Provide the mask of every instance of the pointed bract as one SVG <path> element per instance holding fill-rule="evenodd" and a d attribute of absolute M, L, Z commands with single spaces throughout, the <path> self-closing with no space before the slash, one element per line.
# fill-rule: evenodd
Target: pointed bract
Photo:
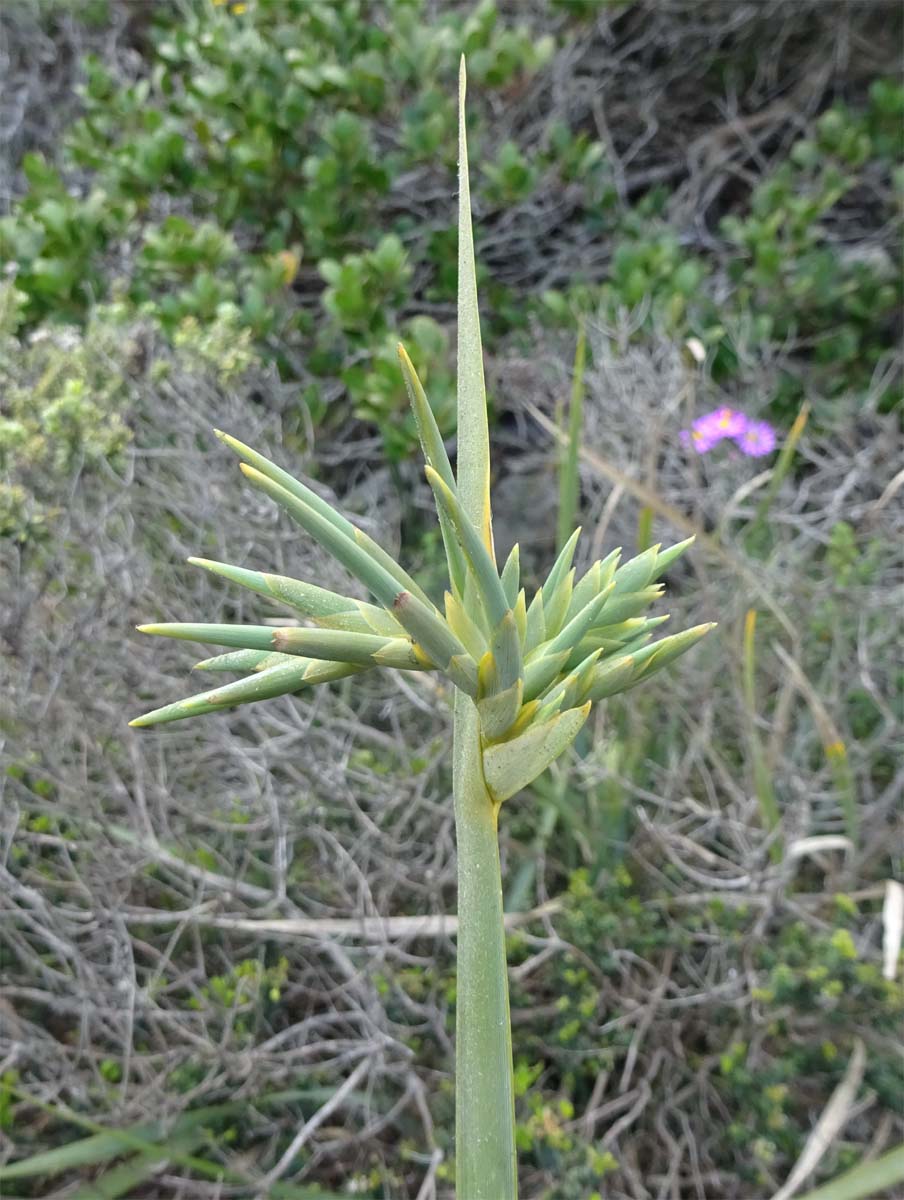
<path fill-rule="evenodd" d="M 506 800 L 531 783 L 572 743 L 589 715 L 591 706 L 589 702 L 578 708 L 568 710 L 539 725 L 531 726 L 518 736 L 485 748 L 483 755 L 484 776 L 491 795 L 497 803 Z"/>

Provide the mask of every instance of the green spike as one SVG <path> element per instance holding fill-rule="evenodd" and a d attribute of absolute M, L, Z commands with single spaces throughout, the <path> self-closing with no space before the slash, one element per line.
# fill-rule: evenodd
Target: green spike
<path fill-rule="evenodd" d="M 399 358 L 418 432 L 420 442 L 426 462 L 438 472 L 449 488 L 454 490 L 455 484 L 453 473 L 435 417 L 417 373 L 402 343 L 398 347 Z M 457 594 L 463 595 L 466 572 L 466 566 L 462 551 L 455 537 L 447 515 L 440 509 L 438 514 L 449 567 L 450 579 Z"/>
<path fill-rule="evenodd" d="M 601 564 L 598 560 L 592 564 L 578 582 L 574 585 L 571 599 L 565 618 L 566 622 L 570 621 L 595 596 L 602 590 L 600 584 Z"/>
<path fill-rule="evenodd" d="M 568 710 L 539 725 L 533 725 L 517 736 L 485 748 L 483 754 L 484 776 L 492 797 L 499 804 L 534 781 L 574 740 L 589 715 L 591 706 L 589 702 L 578 708 Z"/>
<path fill-rule="evenodd" d="M 469 563 L 491 627 L 495 628 L 510 608 L 495 565 L 480 534 L 467 515 L 456 494 L 445 483 L 436 471 L 428 465 L 426 475 L 440 506 L 446 513 L 454 527 L 465 555 Z"/>
<path fill-rule="evenodd" d="M 574 648 L 594 625 L 608 598 L 609 588 L 607 591 L 597 594 L 542 648 L 544 654 L 555 653 L 565 650 L 571 652 Z"/>
<path fill-rule="evenodd" d="M 546 639 L 546 626 L 542 586 L 536 592 L 526 614 L 526 628 L 523 640 L 523 653 L 527 655 L 536 650 Z"/>
<path fill-rule="evenodd" d="M 521 709 L 523 689 L 523 682 L 520 678 L 506 690 L 497 690 L 494 694 L 479 699 L 477 705 L 480 716 L 481 730 L 485 738 L 492 741 L 502 737 L 511 729 Z"/>
<path fill-rule="evenodd" d="M 292 656 L 257 650 L 235 650 L 195 663 L 191 670 L 258 672 L 274 665 L 292 660 Z"/>
<path fill-rule="evenodd" d="M 406 591 L 397 596 L 393 611 L 399 621 L 441 671 L 447 675 L 453 683 L 473 697 L 477 690 L 477 672 L 476 663 L 446 622 L 437 614 L 420 603 Z"/>
<path fill-rule="evenodd" d="M 523 587 L 519 592 L 514 606 L 513 611 L 520 641 L 524 647 L 526 639 L 527 627 L 527 620 L 525 596 Z"/>
<path fill-rule="evenodd" d="M 433 665 L 408 638 L 388 638 L 372 634 L 351 633 L 340 630 L 293 627 L 273 629 L 272 646 L 280 653 L 303 655 L 310 658 L 349 663 L 362 666 L 378 665 L 415 670 L 431 669 Z"/>
<path fill-rule="evenodd" d="M 588 697 L 585 693 L 589 691 L 592 673 L 603 651 L 595 650 L 585 657 L 577 667 L 557 683 L 545 694 L 540 697 L 542 706 L 541 713 L 545 714 L 546 705 L 558 698 L 562 707 L 574 707 L 586 701 Z"/>
<path fill-rule="evenodd" d="M 274 627 L 236 624 L 192 623 L 173 623 L 147 624 L 136 627 L 138 631 L 146 634 L 219 645 L 271 652 L 274 648 L 273 641 Z"/>
<path fill-rule="evenodd" d="M 692 647 L 714 628 L 716 623 L 711 622 L 693 627 L 652 643 L 633 653 L 635 663 L 640 669 L 641 678 L 645 678 L 666 666 Z"/>
<path fill-rule="evenodd" d="M 338 512 L 326 501 L 315 492 L 261 454 L 237 439 L 218 430 L 214 430 L 217 437 L 257 472 L 315 512 L 322 519 L 368 554 L 378 565 L 404 588 L 412 592 L 425 603 L 430 603 L 418 586 L 389 554 L 366 534 Z"/>
<path fill-rule="evenodd" d="M 571 567 L 576 545 L 581 532 L 581 527 L 577 527 L 570 536 L 559 553 L 553 565 L 543 586 L 547 598 L 551 597 Z"/>
<path fill-rule="evenodd" d="M 524 670 L 524 700 L 528 701 L 536 698 L 552 684 L 568 660 L 569 653 L 568 649 L 557 653 L 537 657 L 527 663 Z"/>
<path fill-rule="evenodd" d="M 615 573 L 615 594 L 620 596 L 628 593 L 637 592 L 647 587 L 653 578 L 656 567 L 659 545 L 649 547 L 649 548 L 620 567 Z"/>
<path fill-rule="evenodd" d="M 619 593 L 616 587 L 610 595 L 598 618 L 601 627 L 619 623 L 636 616 L 662 595 L 663 589 L 659 584 L 648 586 L 637 592 Z"/>
<path fill-rule="evenodd" d="M 304 688 L 359 673 L 361 668 L 342 663 L 315 662 L 296 658 L 291 663 L 276 665 L 265 671 L 213 690 L 201 693 L 155 710 L 128 722 L 133 727 L 146 727 L 220 711 L 244 703 L 254 702 L 296 692 Z"/>
<path fill-rule="evenodd" d="M 452 656 L 462 655 L 467 659 L 467 653 L 432 606 L 421 602 L 412 592 L 399 588 L 397 580 L 391 576 L 357 543 L 346 538 L 309 506 L 264 476 L 254 468 L 242 463 L 242 470 L 253 485 L 264 491 L 284 507 L 294 519 L 328 550 L 353 574 L 372 591 L 402 626 L 423 648 L 426 654 L 442 669 Z"/>
<path fill-rule="evenodd" d="M 187 561 L 249 589 L 280 602 L 313 619 L 330 623 L 330 627 L 346 629 L 350 632 L 374 632 L 364 614 L 365 609 L 395 629 L 386 630 L 388 637 L 402 633 L 401 627 L 383 610 L 350 597 L 345 597 L 312 584 L 284 576 L 261 572 L 201 558 L 191 557 Z"/>
<path fill-rule="evenodd" d="M 575 572 L 572 567 L 557 584 L 554 593 L 549 593 L 548 584 L 544 586 L 544 617 L 546 625 L 546 633 L 548 638 L 555 636 L 563 626 L 566 614 L 570 605 L 573 589 L 573 584 Z"/>
<path fill-rule="evenodd" d="M 510 608 L 514 609 L 520 588 L 520 553 L 519 546 L 516 542 L 507 559 L 501 575 L 502 587 Z"/>
<path fill-rule="evenodd" d="M 695 541 L 694 535 L 672 546 L 664 551 L 660 550 L 657 557 L 653 575 L 651 581 L 658 579 Z"/>
<path fill-rule="evenodd" d="M 496 684 L 496 690 L 508 690 L 519 680 L 523 680 L 523 665 L 520 640 L 514 614 L 510 609 L 503 617 L 494 633 L 490 648 L 494 660 Z"/>
<path fill-rule="evenodd" d="M 630 685 L 636 670 L 632 655 L 623 655 L 617 658 L 605 660 L 593 670 L 589 687 L 589 698 L 593 701 L 598 701 L 620 692 Z"/>
<path fill-rule="evenodd" d="M 461 601 L 451 593 L 447 591 L 444 596 L 446 622 L 473 658 L 477 662 L 487 650 L 486 637 L 483 631 L 472 618 Z"/>

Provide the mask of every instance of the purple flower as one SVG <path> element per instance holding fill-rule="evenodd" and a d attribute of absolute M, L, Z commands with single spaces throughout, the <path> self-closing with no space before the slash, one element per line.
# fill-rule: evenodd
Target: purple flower
<path fill-rule="evenodd" d="M 701 416 L 693 422 L 691 431 L 681 431 L 679 436 L 683 445 L 693 448 L 698 453 L 705 453 L 726 438 L 738 438 L 744 434 L 750 424 L 744 414 L 727 406 L 722 406 Z"/>
<path fill-rule="evenodd" d="M 776 431 L 768 421 L 748 421 L 744 430 L 734 437 L 743 454 L 752 457 L 762 457 L 772 452 L 776 445 Z"/>

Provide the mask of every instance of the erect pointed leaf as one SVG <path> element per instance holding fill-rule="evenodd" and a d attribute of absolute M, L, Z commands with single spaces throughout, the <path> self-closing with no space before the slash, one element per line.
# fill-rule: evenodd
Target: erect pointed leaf
<path fill-rule="evenodd" d="M 540 698 L 543 709 L 553 701 L 561 700 L 561 707 L 571 708 L 583 703 L 588 699 L 594 671 L 602 651 L 596 649 L 583 659 L 576 669 L 564 677 Z"/>
<path fill-rule="evenodd" d="M 565 666 L 569 657 L 569 650 L 564 650 L 550 655 L 541 655 L 526 663 L 524 671 L 524 700 L 528 701 L 536 698 L 552 684 Z"/>
<path fill-rule="evenodd" d="M 471 696 L 477 696 L 477 672 L 476 663 L 446 622 L 432 610 L 423 605 L 407 592 L 402 592 L 394 604 L 394 612 L 400 622 L 436 665 L 454 684 Z"/>
<path fill-rule="evenodd" d="M 399 343 L 398 350 L 401 366 L 418 431 L 419 438 L 426 462 L 435 469 L 452 490 L 455 486 L 454 476 L 435 417 L 417 373 L 403 345 Z M 450 579 L 457 594 L 463 595 L 466 570 L 462 551 L 452 531 L 447 515 L 439 509 L 439 518 L 449 569 Z"/>
<path fill-rule="evenodd" d="M 489 447 L 483 363 L 471 213 L 465 111 L 466 72 L 462 55 L 459 80 L 459 163 L 457 393 L 458 489 L 465 513 L 477 531 L 488 554 L 493 552 L 490 500 Z"/>
<path fill-rule="evenodd" d="M 471 617 L 462 601 L 447 591 L 444 596 L 444 603 L 446 620 L 450 628 L 477 663 L 488 648 L 486 634 Z"/>
<path fill-rule="evenodd" d="M 580 479 L 578 466 L 583 413 L 584 381 L 584 372 L 586 352 L 586 336 L 584 322 L 580 321 L 574 362 L 567 431 L 568 441 L 560 450 L 559 473 L 559 499 L 557 519 L 557 546 L 564 545 L 575 523 L 578 505 Z"/>
<path fill-rule="evenodd" d="M 575 573 L 574 569 L 570 569 L 565 576 L 557 585 L 554 593 L 550 593 L 544 585 L 544 617 L 546 625 L 546 633 L 548 638 L 555 636 L 563 626 L 567 612 L 569 608 L 573 591 L 573 584 Z"/>
<path fill-rule="evenodd" d="M 520 584 L 520 553 L 519 546 L 516 542 L 507 559 L 501 575 L 501 583 L 510 608 L 514 609 L 519 592 Z"/>
<path fill-rule="evenodd" d="M 528 656 L 547 640 L 543 593 L 542 586 L 536 592 L 526 613 L 526 630 L 523 639 L 523 653 Z"/>
<path fill-rule="evenodd" d="M 589 603 L 591 599 L 603 590 L 600 584 L 601 574 L 601 564 L 598 560 L 592 564 L 578 582 L 573 587 L 571 600 L 565 618 L 566 622 L 570 620 Z"/>
<path fill-rule="evenodd" d="M 527 632 L 527 618 L 524 588 L 522 588 L 519 592 L 514 605 L 513 610 L 518 635 L 522 645 L 524 648 Z"/>
<path fill-rule="evenodd" d="M 616 587 L 610 595 L 598 616 L 598 622 L 600 627 L 616 624 L 637 616 L 662 595 L 663 585 L 655 584 L 635 592 L 619 593 Z"/>
<path fill-rule="evenodd" d="M 432 605 L 424 603 L 408 590 L 399 588 L 398 582 L 357 543 L 345 537 L 308 505 L 251 467 L 243 463 L 242 470 L 251 483 L 273 497 L 304 528 L 370 589 L 441 670 L 446 671 L 451 657 L 461 657 L 465 664 L 470 657 Z"/>
<path fill-rule="evenodd" d="M 520 678 L 508 688 L 479 699 L 477 703 L 480 716 L 481 732 L 486 739 L 491 740 L 501 738 L 511 729 L 521 709 L 523 683 Z"/>
<path fill-rule="evenodd" d="M 692 647 L 716 626 L 715 621 L 693 627 L 662 639 L 633 652 L 633 656 L 636 666 L 640 668 L 640 679 L 645 679 L 669 664 Z"/>
<path fill-rule="evenodd" d="M 523 666 L 520 639 L 514 615 L 509 609 L 505 614 L 493 634 L 490 649 L 494 660 L 496 683 L 495 690 L 507 690 L 519 680 L 523 679 Z"/>
<path fill-rule="evenodd" d="M 563 650 L 571 651 L 595 624 L 608 598 L 608 588 L 607 591 L 597 594 L 551 639 L 543 649 L 543 654 L 556 653 Z"/>
<path fill-rule="evenodd" d="M 571 567 L 576 546 L 582 529 L 578 527 L 572 533 L 560 551 L 553 565 L 543 586 L 544 598 L 544 605 L 548 608 L 558 589 L 565 579 Z"/>
<path fill-rule="evenodd" d="M 483 752 L 484 776 L 491 795 L 498 804 L 528 785 L 570 745 L 587 719 L 591 706 L 589 702 L 578 708 L 570 709 L 539 725 L 532 726 L 517 736 L 488 747 Z"/>
<path fill-rule="evenodd" d="M 385 610 L 350 597 L 345 597 L 312 584 L 289 577 L 246 569 L 215 561 L 192 557 L 187 561 L 260 594 L 276 600 L 329 627 L 364 633 L 381 632 L 388 636 L 400 636 L 403 631 L 396 621 Z"/>
<path fill-rule="evenodd" d="M 270 652 L 274 650 L 274 627 L 270 626 L 208 623 L 174 623 L 146 624 L 137 627 L 138 631 L 147 634 L 197 642 Z"/>
<path fill-rule="evenodd" d="M 333 663 L 297 658 L 290 663 L 274 666 L 267 670 L 216 689 L 196 695 L 155 710 L 129 722 L 132 727 L 146 727 L 219 711 L 244 703 L 254 702 L 296 692 L 306 687 L 359 673 L 363 668 L 343 663 Z"/>
<path fill-rule="evenodd" d="M 406 637 L 389 638 L 372 634 L 350 633 L 341 630 L 294 627 L 284 627 L 273 630 L 273 646 L 280 653 L 303 655 L 310 658 L 349 663 L 364 666 L 377 665 L 401 669 L 420 670 L 430 669 L 434 664 Z"/>
<path fill-rule="evenodd" d="M 608 654 L 623 654 L 632 653 L 635 646 L 645 645 L 650 639 L 653 630 L 668 620 L 668 614 L 653 618 L 633 618 L 617 624 L 604 626 L 596 626 L 577 646 L 568 661 L 567 667 L 569 671 L 575 669 L 588 653 L 597 648 Z"/>
<path fill-rule="evenodd" d="M 468 516 L 460 497 L 447 486 L 438 473 L 428 466 L 426 470 L 426 475 L 439 504 L 444 510 L 452 523 L 473 573 L 491 628 L 495 628 L 509 610 L 509 605 L 494 562 L 480 535 Z"/>
<path fill-rule="evenodd" d="M 693 535 L 665 550 L 660 550 L 657 556 L 655 567 L 650 582 L 659 578 L 696 540 Z"/>
<path fill-rule="evenodd" d="M 424 603 L 429 603 L 421 589 L 389 554 L 360 529 L 338 512 L 318 494 L 255 450 L 222 431 L 214 430 L 216 436 L 227 445 L 258 473 L 311 509 L 324 521 L 355 544 L 371 558 L 404 589 L 411 591 Z M 268 492 L 274 498 L 278 498 L 274 492 Z"/>
<path fill-rule="evenodd" d="M 598 701 L 620 692 L 630 685 L 636 670 L 633 658 L 629 655 L 622 655 L 617 658 L 606 660 L 595 667 L 591 675 L 589 698 L 593 701 Z"/>
<path fill-rule="evenodd" d="M 615 594 L 619 596 L 629 593 L 637 592 L 647 587 L 653 578 L 656 568 L 659 545 L 650 547 L 637 556 L 621 566 L 615 573 Z"/>
<path fill-rule="evenodd" d="M 242 649 L 221 654 L 194 664 L 191 670 L 200 670 L 230 672 L 257 672 L 283 662 L 292 661 L 292 656 L 273 652 Z"/>

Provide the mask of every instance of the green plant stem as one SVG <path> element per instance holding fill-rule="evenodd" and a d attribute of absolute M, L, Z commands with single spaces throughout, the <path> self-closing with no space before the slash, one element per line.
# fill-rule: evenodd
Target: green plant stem
<path fill-rule="evenodd" d="M 511 1036 L 502 894 L 496 812 L 483 777 L 477 707 L 469 697 L 457 691 L 454 712 L 453 778 L 458 862 L 457 1009 L 456 1040 L 456 1200 L 515 1200 L 517 1193 Z"/>

